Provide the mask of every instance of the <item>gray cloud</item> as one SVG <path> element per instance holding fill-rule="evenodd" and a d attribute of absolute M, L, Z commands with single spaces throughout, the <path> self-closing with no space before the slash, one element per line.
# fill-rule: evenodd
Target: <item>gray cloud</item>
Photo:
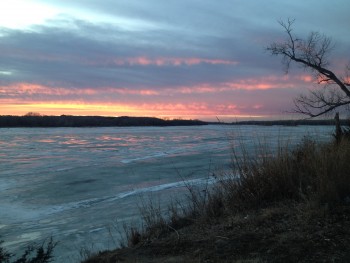
<path fill-rule="evenodd" d="M 296 18 L 295 31 L 299 36 L 305 36 L 310 30 L 318 30 L 333 37 L 337 43 L 337 48 L 334 53 L 336 59 L 340 59 L 347 51 L 350 41 L 347 31 L 350 21 L 346 10 L 349 10 L 350 4 L 347 0 L 340 0 L 335 3 L 323 0 L 297 1 L 250 1 L 226 0 L 218 2 L 211 1 L 181 0 L 162 1 L 156 0 L 141 1 L 131 0 L 116 1 L 108 0 L 101 1 L 85 0 L 46 0 L 42 3 L 58 5 L 66 12 L 42 25 L 37 25 L 25 30 L 0 28 L 0 71 L 13 73 L 0 75 L 0 86 L 22 83 L 39 84 L 54 89 L 58 87 L 79 91 L 91 89 L 101 90 L 101 94 L 95 94 L 94 97 L 81 93 L 74 95 L 70 93 L 43 95 L 42 100 L 49 100 L 53 98 L 68 99 L 116 101 L 136 101 L 141 98 L 136 91 L 149 90 L 155 91 L 154 96 L 143 96 L 141 101 L 149 103 L 193 102 L 220 105 L 233 103 L 242 108 L 251 106 L 250 113 L 262 111 L 271 113 L 291 104 L 291 98 L 302 92 L 303 82 L 293 78 L 301 72 L 294 69 L 290 76 L 291 81 L 300 87 L 289 88 L 287 82 L 280 84 L 287 86 L 255 91 L 234 90 L 219 91 L 221 87 L 230 82 L 245 83 L 252 79 L 264 81 L 268 76 L 284 77 L 279 59 L 270 57 L 263 49 L 270 43 L 284 37 L 282 29 L 277 23 L 277 19 Z M 194 87 L 204 85 L 219 89 L 217 93 L 180 93 L 184 87 Z M 89 14 L 111 18 L 103 22 L 87 18 Z M 107 87 L 118 91 L 112 94 L 105 91 Z M 122 88 L 131 92 L 117 93 Z M 86 17 L 79 17 L 83 12 Z"/>
<path fill-rule="evenodd" d="M 17 73 L 13 77 L 13 81 L 47 83 L 51 82 L 60 85 L 77 87 L 92 86 L 97 87 L 102 85 L 113 86 L 128 86 L 133 87 L 139 86 L 179 85 L 179 78 L 183 79 L 181 85 L 190 85 L 196 82 L 218 81 L 221 75 L 223 81 L 230 75 L 235 65 L 214 65 L 204 62 L 192 66 L 186 65 L 131 65 L 114 63 L 115 60 L 121 60 L 130 58 L 145 57 L 152 59 L 163 58 L 178 58 L 189 59 L 195 57 L 215 60 L 219 59 L 233 60 L 234 56 L 225 58 L 223 53 L 204 45 L 196 50 L 196 42 L 201 43 L 207 42 L 206 39 L 194 39 L 192 45 L 187 43 L 187 40 L 179 40 L 177 45 L 170 45 L 175 39 L 164 32 L 156 32 L 152 35 L 140 33 L 127 32 L 114 28 L 109 25 L 93 25 L 85 22 L 70 20 L 70 24 L 74 24 L 75 29 L 72 33 L 69 29 L 44 26 L 36 27 L 34 31 L 3 30 L 0 45 L 2 56 L 0 67 L 5 69 L 12 70 Z"/>

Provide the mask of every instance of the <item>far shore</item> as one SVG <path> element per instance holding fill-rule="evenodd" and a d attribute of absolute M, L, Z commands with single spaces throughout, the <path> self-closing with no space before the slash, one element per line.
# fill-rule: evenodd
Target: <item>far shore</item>
<path fill-rule="evenodd" d="M 314 120 L 254 120 L 230 122 L 212 122 L 197 120 L 175 119 L 170 120 L 168 119 L 163 119 L 152 117 L 130 117 L 126 116 L 118 117 L 90 116 L 75 116 L 69 115 L 53 116 L 31 115 L 20 116 L 2 115 L 0 118 L 0 128 L 12 128 L 19 127 L 17 128 L 36 127 L 135 127 L 156 126 L 160 127 L 169 126 L 184 126 L 207 125 L 254 125 L 271 126 L 275 125 L 286 126 L 313 125 L 333 125 L 335 124 L 333 119 Z M 348 120 L 341 120 L 341 125 L 348 125 Z"/>

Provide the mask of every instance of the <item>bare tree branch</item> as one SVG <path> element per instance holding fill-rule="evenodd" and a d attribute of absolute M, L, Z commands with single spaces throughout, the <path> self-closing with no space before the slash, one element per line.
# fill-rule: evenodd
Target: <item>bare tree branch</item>
<path fill-rule="evenodd" d="M 349 75 L 350 69 L 350 63 L 347 67 L 347 72 L 346 77 L 341 78 L 328 68 L 329 66 L 328 56 L 334 47 L 332 39 L 317 32 L 311 32 L 306 40 L 297 38 L 293 33 L 293 25 L 295 20 L 288 19 L 286 22 L 278 21 L 287 35 L 287 39 L 283 42 L 272 42 L 266 49 L 270 54 L 282 57 L 282 63 L 284 64 L 286 73 L 289 71 L 291 62 L 294 62 L 303 68 L 313 73 L 319 84 L 323 84 L 326 88 L 316 92 L 310 92 L 309 96 L 301 96 L 294 100 L 295 108 L 295 112 L 301 113 L 311 117 L 316 117 L 327 113 L 339 107 L 350 104 L 350 79 Z M 330 88 L 331 85 L 336 86 L 336 91 Z"/>

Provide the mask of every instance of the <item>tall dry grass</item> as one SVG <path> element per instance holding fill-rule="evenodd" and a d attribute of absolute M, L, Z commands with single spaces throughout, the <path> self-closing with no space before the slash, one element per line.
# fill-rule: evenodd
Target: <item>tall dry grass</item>
<path fill-rule="evenodd" d="M 203 220 L 209 221 L 225 215 L 231 215 L 246 209 L 258 209 L 275 203 L 287 201 L 300 202 L 306 202 L 320 207 L 326 205 L 331 208 L 344 203 L 350 203 L 350 140 L 344 139 L 337 143 L 317 143 L 309 138 L 304 138 L 299 145 L 292 147 L 287 145 L 283 146 L 279 145 L 274 151 L 262 145 L 253 155 L 242 146 L 239 152 L 233 152 L 232 169 L 230 173 L 215 174 L 216 184 L 199 188 L 188 185 L 188 202 L 185 204 L 174 201 L 169 207 L 166 213 L 161 210 L 160 206 L 153 203 L 143 204 L 141 212 L 144 223 L 141 229 L 132 228 L 127 238 L 129 245 L 136 245 L 141 241 L 159 237 L 167 232 L 176 232 L 180 228 L 186 225 Z"/>
<path fill-rule="evenodd" d="M 350 141 L 345 139 L 338 144 L 334 143 L 317 143 L 309 138 L 305 138 L 298 146 L 292 149 L 285 147 L 279 148 L 273 156 L 268 151 L 255 158 L 249 158 L 236 156 L 233 160 L 233 166 L 238 175 L 239 179 L 232 181 L 222 180 L 220 183 L 226 195 L 226 202 L 229 208 L 238 209 L 263 206 L 272 202 L 277 202 L 285 200 L 304 201 L 312 201 L 320 204 L 323 203 L 334 204 L 348 201 L 350 197 Z"/>

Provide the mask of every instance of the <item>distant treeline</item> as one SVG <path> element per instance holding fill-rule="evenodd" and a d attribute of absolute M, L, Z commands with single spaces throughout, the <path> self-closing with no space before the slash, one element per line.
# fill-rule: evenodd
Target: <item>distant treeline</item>
<path fill-rule="evenodd" d="M 287 126 L 310 125 L 334 125 L 335 123 L 333 119 L 323 120 L 285 120 L 263 121 L 242 121 L 229 123 L 215 122 L 208 122 L 197 120 L 184 120 L 182 119 L 166 120 L 153 117 L 129 117 L 125 116 L 121 117 L 86 116 L 74 116 L 70 115 L 52 116 L 33 115 L 17 116 L 8 115 L 4 116 L 0 116 L 0 128 L 19 127 L 116 127 L 139 126 L 181 126 L 204 125 L 210 124 L 231 125 L 255 125 L 270 126 L 274 125 Z M 345 125 L 349 126 L 349 120 L 340 120 L 341 125 Z"/>
<path fill-rule="evenodd" d="M 54 116 L 27 116 L 0 116 L 0 128 L 11 127 L 93 127 L 136 126 L 179 126 L 202 125 L 208 124 L 209 123 L 197 120 L 183 120 L 181 119 L 167 120 L 151 117 L 113 117 L 91 116 L 72 116 L 68 115 Z"/>
<path fill-rule="evenodd" d="M 232 125 L 255 125 L 270 126 L 275 125 L 288 126 L 309 125 L 335 125 L 335 119 L 319 120 L 311 119 L 313 120 L 284 120 L 264 121 L 241 121 L 232 123 Z M 340 120 L 340 124 L 343 125 L 350 125 L 349 120 Z"/>

